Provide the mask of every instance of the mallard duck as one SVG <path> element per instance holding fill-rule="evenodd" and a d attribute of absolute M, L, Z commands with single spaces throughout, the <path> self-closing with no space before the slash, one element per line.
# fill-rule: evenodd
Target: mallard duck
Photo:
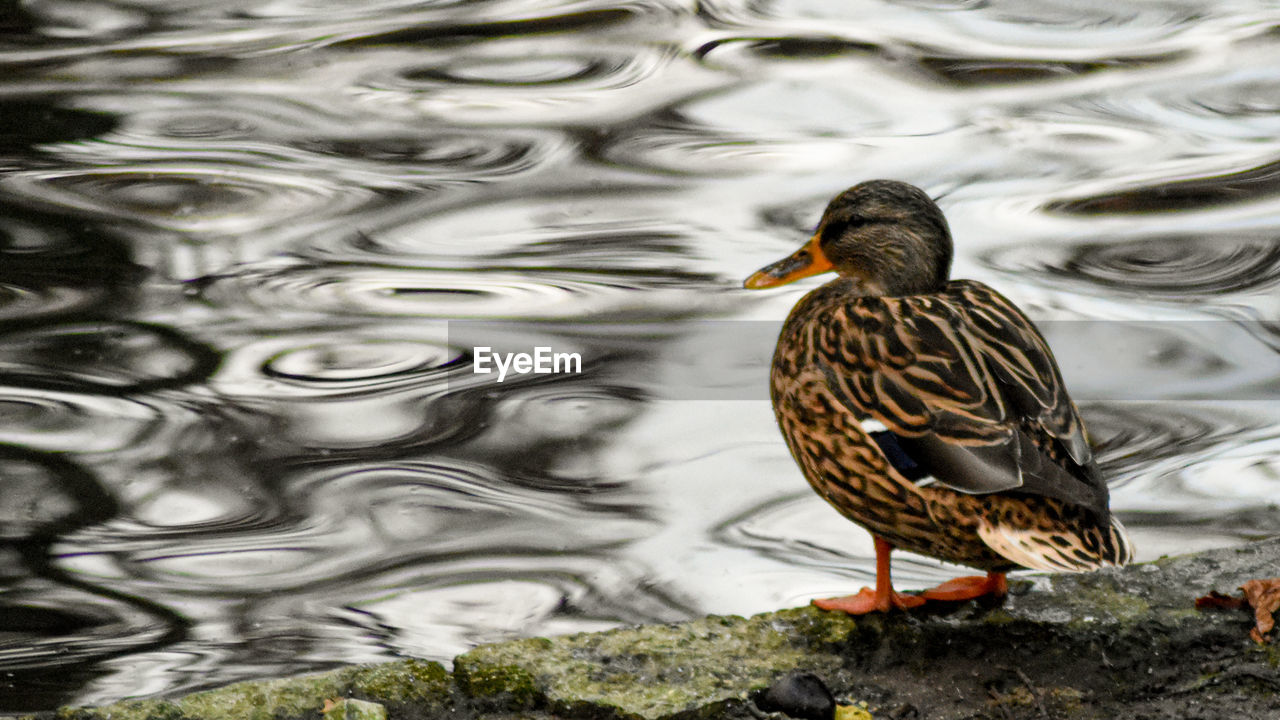
<path fill-rule="evenodd" d="M 795 253 L 756 272 L 745 283 L 746 289 L 770 288 L 834 269 L 838 277 L 805 295 L 790 312 L 778 340 L 771 371 L 771 400 L 785 441 L 808 482 L 830 505 L 873 534 L 877 561 L 876 586 L 850 596 L 813 601 L 818 607 L 856 614 L 919 606 L 928 600 L 955 601 L 1007 593 L 1006 572 L 1020 568 L 1054 571 L 1086 571 L 1129 562 L 1133 551 L 1125 529 L 1110 513 L 1108 489 L 1094 459 L 1080 414 L 1068 395 L 1051 350 L 1030 320 L 1010 301 L 987 285 L 971 280 L 949 280 L 953 241 L 943 212 L 925 192 L 904 182 L 876 180 L 855 185 L 829 203 L 812 238 Z M 894 592 L 890 575 L 890 553 L 897 548 L 984 570 L 987 575 L 954 579 L 917 595 Z"/>

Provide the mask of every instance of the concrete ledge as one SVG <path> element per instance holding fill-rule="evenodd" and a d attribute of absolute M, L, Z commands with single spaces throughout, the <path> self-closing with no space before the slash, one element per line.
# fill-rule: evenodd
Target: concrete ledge
<path fill-rule="evenodd" d="M 744 618 L 714 616 L 680 624 L 639 627 L 545 639 L 535 638 L 479 647 L 457 658 L 451 674 L 437 663 L 407 661 L 281 680 L 240 684 L 171 701 L 142 701 L 97 708 L 66 709 L 45 716 L 69 720 L 283 720 L 320 717 L 326 700 L 347 696 L 382 703 L 391 719 L 519 717 L 620 718 L 754 718 L 761 715 L 751 698 L 781 677 L 799 670 L 816 673 L 843 703 L 866 708 L 874 718 L 1108 718 L 1222 718 L 1242 720 L 1280 718 L 1280 654 L 1274 645 L 1258 646 L 1249 639 L 1250 612 L 1197 612 L 1193 600 L 1211 590 L 1231 592 L 1247 579 L 1280 575 L 1280 539 L 1086 575 L 1053 577 L 1022 584 L 1003 604 L 964 603 L 921 614 L 853 618 L 805 607 Z M 341 703 L 327 712 L 331 720 L 346 711 Z"/>

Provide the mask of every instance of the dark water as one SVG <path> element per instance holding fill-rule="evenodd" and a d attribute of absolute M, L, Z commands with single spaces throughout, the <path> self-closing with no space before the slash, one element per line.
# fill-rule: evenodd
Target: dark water
<path fill-rule="evenodd" d="M 0 711 L 176 693 L 238 680 L 408 655 L 445 660 L 479 642 L 718 613 L 753 613 L 855 588 L 871 577 L 870 540 L 809 493 L 780 440 L 764 392 L 773 333 L 804 287 L 747 294 L 740 279 L 803 240 L 829 196 L 862 178 L 899 177 L 939 195 L 958 241 L 956 274 L 992 282 L 1041 320 L 1103 452 L 1117 508 L 1146 558 L 1267 536 L 1278 526 L 1280 459 L 1280 10 L 1270 2 L 578 1 L 167 3 L 60 1 L 8 5 L 0 29 Z M 507 376 L 472 372 L 473 347 L 578 353 L 583 373 Z M 904 554 L 896 577 L 916 588 L 956 571 Z"/>

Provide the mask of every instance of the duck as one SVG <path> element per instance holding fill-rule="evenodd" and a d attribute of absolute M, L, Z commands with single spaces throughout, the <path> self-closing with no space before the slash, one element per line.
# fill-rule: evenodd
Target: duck
<path fill-rule="evenodd" d="M 833 270 L 837 277 L 802 296 L 783 323 L 770 369 L 770 395 L 777 422 L 790 453 L 814 491 L 846 518 L 868 530 L 874 539 L 876 586 L 848 596 L 813 600 L 818 608 L 856 615 L 1006 595 L 1010 570 L 1084 572 L 1129 563 L 1134 551 L 1126 529 L 1110 511 L 1108 485 L 1100 473 L 1081 414 L 1071 399 L 1051 349 L 1032 321 L 1006 297 L 979 281 L 949 278 L 954 248 L 948 222 L 936 202 L 922 189 L 897 180 L 870 180 L 845 190 L 830 200 L 811 238 L 798 251 L 753 273 L 743 284 L 749 290 L 769 289 Z M 892 586 L 890 557 L 895 548 L 978 569 L 986 574 L 956 578 L 918 593 L 898 593 Z"/>

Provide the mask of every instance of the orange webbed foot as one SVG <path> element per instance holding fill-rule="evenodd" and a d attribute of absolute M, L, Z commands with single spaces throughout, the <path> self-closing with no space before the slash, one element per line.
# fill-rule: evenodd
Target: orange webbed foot
<path fill-rule="evenodd" d="M 986 576 L 972 576 L 956 578 L 943 583 L 935 587 L 922 592 L 921 597 L 928 600 L 949 601 L 962 601 L 986 596 L 1001 597 L 1008 593 L 1007 584 L 1004 573 L 990 573 Z"/>
<path fill-rule="evenodd" d="M 846 596 L 813 600 L 812 604 L 822 610 L 841 611 L 851 615 L 859 615 L 874 612 L 887 612 L 893 608 L 905 610 L 923 605 L 927 599 L 916 595 L 903 594 L 892 591 L 885 597 L 879 597 L 876 591 L 871 588 L 863 588 L 859 593 Z"/>

